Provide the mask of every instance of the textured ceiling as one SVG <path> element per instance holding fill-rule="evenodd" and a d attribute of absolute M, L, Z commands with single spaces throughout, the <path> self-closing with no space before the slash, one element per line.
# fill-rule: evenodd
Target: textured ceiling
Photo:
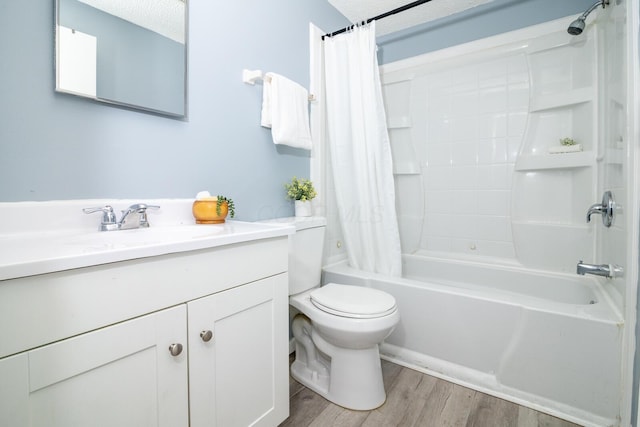
<path fill-rule="evenodd" d="M 134 1 L 128 0 L 78 0 L 93 7 L 169 38 L 177 42 L 184 44 L 185 38 L 185 4 L 183 0 L 138 0 Z"/>
<path fill-rule="evenodd" d="M 376 35 L 382 35 L 391 33 L 430 21 L 448 16 L 492 1 L 494 0 L 433 0 L 398 14 L 388 17 L 376 22 Z M 412 0 L 328 0 L 330 4 L 345 16 L 352 22 L 359 22 L 373 17 L 413 2 Z"/>

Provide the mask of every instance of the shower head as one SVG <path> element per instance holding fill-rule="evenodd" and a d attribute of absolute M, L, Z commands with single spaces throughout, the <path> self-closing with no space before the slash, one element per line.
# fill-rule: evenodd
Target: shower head
<path fill-rule="evenodd" d="M 568 33 L 572 35 L 578 35 L 582 33 L 585 27 L 585 19 L 581 16 L 570 24 L 567 30 Z"/>
<path fill-rule="evenodd" d="M 582 33 L 585 27 L 585 21 L 588 15 L 595 9 L 599 6 L 605 7 L 609 4 L 609 0 L 599 0 L 590 7 L 580 16 L 569 25 L 567 32 L 572 35 L 578 35 Z"/>

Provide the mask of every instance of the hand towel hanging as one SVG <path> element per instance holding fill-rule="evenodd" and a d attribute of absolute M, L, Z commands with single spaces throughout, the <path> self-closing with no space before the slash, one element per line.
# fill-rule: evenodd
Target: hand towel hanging
<path fill-rule="evenodd" d="M 310 150 L 312 146 L 309 122 L 308 103 L 309 96 L 307 90 L 297 83 L 275 73 L 266 73 L 264 80 L 261 125 L 271 129 L 274 144 L 280 144 Z"/>

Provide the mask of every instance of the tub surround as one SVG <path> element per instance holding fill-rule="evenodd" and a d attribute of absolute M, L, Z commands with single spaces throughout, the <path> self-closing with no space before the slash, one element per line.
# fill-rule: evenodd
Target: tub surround
<path fill-rule="evenodd" d="M 607 116 L 600 86 L 604 82 L 596 67 L 599 59 L 597 47 L 603 36 L 593 27 L 577 38 L 566 33 L 566 20 L 562 19 L 448 49 L 385 65 L 382 69 L 398 197 L 401 237 L 405 254 L 420 250 L 447 253 L 452 257 L 472 255 L 496 258 L 500 263 L 510 259 L 532 268 L 562 272 L 573 272 L 578 259 L 594 260 L 596 227 L 585 222 L 584 216 L 590 206 L 601 197 L 597 192 L 598 155 L 610 148 L 599 146 L 599 116 Z M 579 142 L 584 151 L 573 153 L 549 154 L 549 150 L 569 136 Z M 423 233 L 414 233 L 420 227 Z"/>
<path fill-rule="evenodd" d="M 620 40 L 626 7 L 619 4 L 598 12 L 598 21 L 577 37 L 566 32 L 567 20 L 561 19 L 386 65 L 382 69 L 390 138 L 393 151 L 398 213 L 403 253 L 424 253 L 430 256 L 485 260 L 502 265 L 512 263 L 543 271 L 575 273 L 578 260 L 594 264 L 628 264 L 625 241 L 630 226 L 626 217 L 629 203 L 624 176 L 630 168 L 626 161 L 630 147 L 624 125 L 625 91 L 623 44 Z M 587 210 L 607 191 L 613 191 L 616 201 L 616 221 L 607 229 L 598 221 L 585 222 Z M 580 142 L 583 152 L 549 154 L 548 150 L 568 138 Z M 623 278 L 615 278 L 605 286 L 611 297 L 622 304 L 625 287 Z M 601 67 L 599 64 L 621 62 L 621 67 Z"/>
<path fill-rule="evenodd" d="M 0 372 L 4 384 L 0 391 L 0 424 L 13 426 L 44 425 L 54 426 L 89 425 L 97 418 L 110 425 L 196 426 L 201 425 L 277 425 L 288 416 L 288 323 L 287 278 L 288 236 L 294 228 L 232 221 L 223 225 L 192 226 L 191 200 L 79 201 L 67 202 L 11 203 L 0 204 L 4 224 L 0 236 L 3 254 L 0 285 Z M 162 206 L 149 215 L 150 229 L 98 232 L 100 217 L 82 214 L 82 207 L 112 204 L 116 210 L 140 202 Z M 47 225 L 42 218 L 52 218 Z M 234 409 L 242 405 L 241 414 Z"/>

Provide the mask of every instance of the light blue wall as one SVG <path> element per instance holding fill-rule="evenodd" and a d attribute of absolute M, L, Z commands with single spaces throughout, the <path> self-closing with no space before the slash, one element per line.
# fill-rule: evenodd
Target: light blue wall
<path fill-rule="evenodd" d="M 54 0 L 0 1 L 0 25 L 3 35 L 0 41 L 0 201 L 12 201 L 99 198 L 173 198 L 193 197 L 199 189 L 227 195 L 235 200 L 238 219 L 251 220 L 293 214 L 292 206 L 285 198 L 283 184 L 293 175 L 307 177 L 309 173 L 309 154 L 305 151 L 276 148 L 271 141 L 269 130 L 259 127 L 262 87 L 246 85 L 241 80 L 242 68 L 253 68 L 280 73 L 307 87 L 309 82 L 309 21 L 326 30 L 343 27 L 347 21 L 324 0 L 303 1 L 293 0 L 190 1 L 189 46 L 189 122 L 117 108 L 54 92 Z"/>
<path fill-rule="evenodd" d="M 388 63 L 471 41 L 545 22 L 570 15 L 579 15 L 595 2 L 594 0 L 495 0 L 490 3 L 477 7 L 450 17 L 444 18 L 389 35 L 383 36 L 378 39 L 380 63 Z"/>

